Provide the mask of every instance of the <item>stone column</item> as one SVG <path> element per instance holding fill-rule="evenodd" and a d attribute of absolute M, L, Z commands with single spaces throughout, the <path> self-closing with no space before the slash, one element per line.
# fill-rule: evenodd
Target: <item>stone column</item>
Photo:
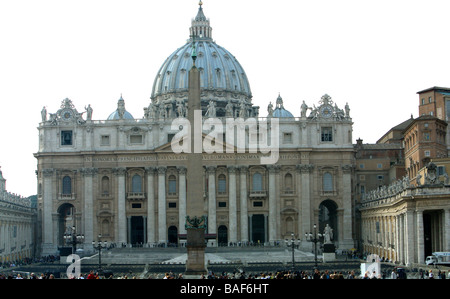
<path fill-rule="evenodd" d="M 450 208 L 449 210 L 448 208 L 444 210 L 444 226 L 443 224 L 444 232 L 444 250 L 445 252 L 449 252 L 450 250 Z"/>
<path fill-rule="evenodd" d="M 400 255 L 401 257 L 400 250 L 400 215 L 396 215 L 395 218 L 395 226 L 394 230 L 395 234 L 395 262 L 396 260 L 399 264 L 401 261 Z"/>
<path fill-rule="evenodd" d="M 313 169 L 313 165 L 309 164 L 301 164 L 296 165 L 301 177 L 300 196 L 301 200 L 300 205 L 300 210 L 301 226 L 299 229 L 299 234 L 302 239 L 301 246 L 307 250 L 312 250 L 312 242 L 307 242 L 306 239 L 305 234 L 313 231 L 311 224 L 311 209 L 310 202 L 311 204 L 310 189 L 310 180 L 311 170 Z"/>
<path fill-rule="evenodd" d="M 423 211 L 419 210 L 416 211 L 417 221 L 417 230 L 416 228 L 417 234 L 417 255 L 418 261 L 416 261 L 420 264 L 425 264 L 424 249 L 424 231 L 423 220 Z"/>
<path fill-rule="evenodd" d="M 118 181 L 118 211 L 117 215 L 118 219 L 117 226 L 117 242 L 121 247 L 122 243 L 127 243 L 127 234 L 126 227 L 127 229 L 126 210 L 126 191 L 125 184 L 126 172 L 126 168 L 116 168 L 115 171 Z"/>
<path fill-rule="evenodd" d="M 90 249 L 87 251 L 93 251 L 92 242 L 94 239 L 93 233 L 94 227 L 93 228 L 94 221 L 94 217 L 93 213 L 94 209 L 93 196 L 94 192 L 93 187 L 93 178 L 95 174 L 99 171 L 95 168 L 84 168 L 80 170 L 84 180 L 84 237 L 85 235 L 84 244 L 84 249 Z"/>
<path fill-rule="evenodd" d="M 42 218 L 43 222 L 42 229 L 42 255 L 51 255 L 56 253 L 56 245 L 53 241 L 54 232 L 53 230 L 52 215 L 53 203 L 52 205 L 53 195 L 53 183 L 54 169 L 43 169 L 42 173 L 44 178 L 43 181 L 43 207 Z"/>
<path fill-rule="evenodd" d="M 241 242 L 245 243 L 249 241 L 248 232 L 248 215 L 247 192 L 247 180 L 248 166 L 241 166 L 240 169 L 240 224 Z"/>
<path fill-rule="evenodd" d="M 236 167 L 234 166 L 228 166 L 228 170 L 229 176 L 228 180 L 229 182 L 229 188 L 228 192 L 229 196 L 229 242 L 236 243 L 237 243 L 237 217 L 236 194 Z"/>
<path fill-rule="evenodd" d="M 166 187 L 165 189 L 166 181 L 166 167 L 158 167 L 158 241 L 161 243 L 167 243 L 166 213 Z"/>
<path fill-rule="evenodd" d="M 405 228 L 406 232 L 405 233 L 406 257 L 406 264 L 407 266 L 411 265 L 415 262 L 414 260 L 415 254 L 414 241 L 416 237 L 416 231 L 413 218 L 415 212 L 407 210 L 405 220 Z"/>
<path fill-rule="evenodd" d="M 342 249 L 350 249 L 354 247 L 354 244 L 352 236 L 353 225 L 352 216 L 352 200 L 351 196 L 352 190 L 351 191 L 352 186 L 351 181 L 352 165 L 343 165 L 342 169 L 343 173 L 342 183 L 343 195 L 342 193 L 343 205 L 343 240 L 339 242 L 339 247 Z"/>
<path fill-rule="evenodd" d="M 207 168 L 208 180 L 208 234 L 216 234 L 217 230 L 216 217 L 216 188 L 215 177 L 216 167 L 214 166 L 208 166 Z M 212 240 L 208 240 L 209 245 L 210 247 L 213 243 L 218 244 Z"/>
<path fill-rule="evenodd" d="M 147 211 L 147 242 L 150 246 L 156 242 L 156 233 L 155 226 L 156 228 L 155 217 L 156 213 L 155 212 L 155 201 L 154 178 L 155 170 L 154 166 L 145 168 L 147 176 L 147 192 L 148 196 Z"/>
<path fill-rule="evenodd" d="M 186 167 L 182 166 L 178 167 L 179 177 L 179 234 L 187 234 L 185 226 L 187 212 L 186 205 L 186 197 L 187 199 L 186 190 Z"/>
<path fill-rule="evenodd" d="M 268 188 L 269 194 L 269 221 L 268 226 L 269 238 L 269 242 L 272 244 L 277 240 L 276 235 L 276 222 L 277 210 L 276 206 L 277 202 L 276 193 L 276 180 L 275 176 L 276 176 L 277 169 L 275 165 L 270 165 L 268 166 L 267 166 L 269 173 L 269 184 Z"/>

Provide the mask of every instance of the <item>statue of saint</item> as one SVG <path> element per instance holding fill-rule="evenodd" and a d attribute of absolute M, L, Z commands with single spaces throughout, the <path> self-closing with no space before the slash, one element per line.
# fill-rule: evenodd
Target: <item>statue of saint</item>
<path fill-rule="evenodd" d="M 324 230 L 324 244 L 329 244 L 333 243 L 331 241 L 333 238 L 333 230 L 327 223 L 326 226 Z"/>
<path fill-rule="evenodd" d="M 47 120 L 47 111 L 45 105 L 41 111 L 42 122 L 48 121 Z"/>
<path fill-rule="evenodd" d="M 205 116 L 208 117 L 212 118 L 216 117 L 216 110 L 214 101 L 210 100 L 207 111 L 206 112 Z"/>
<path fill-rule="evenodd" d="M 87 120 L 92 120 L 92 116 L 93 110 L 90 105 L 89 103 L 88 106 L 89 107 L 85 107 Z"/>
<path fill-rule="evenodd" d="M 268 106 L 268 117 L 272 117 L 273 115 L 273 111 L 274 111 L 272 103 L 270 102 Z"/>
<path fill-rule="evenodd" d="M 305 102 L 304 100 L 301 106 L 301 117 L 306 117 L 306 113 L 308 109 L 308 107 Z"/>
<path fill-rule="evenodd" d="M 233 107 L 234 107 L 232 103 L 230 102 L 232 101 L 228 101 L 228 102 L 225 108 L 226 109 L 226 113 L 225 116 L 231 118 L 233 117 Z"/>

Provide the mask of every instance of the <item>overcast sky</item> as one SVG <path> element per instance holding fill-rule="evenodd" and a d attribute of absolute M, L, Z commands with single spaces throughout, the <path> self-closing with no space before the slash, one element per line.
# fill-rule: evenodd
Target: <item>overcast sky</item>
<path fill-rule="evenodd" d="M 360 138 L 366 143 L 374 143 L 392 127 L 413 116 L 418 117 L 418 91 L 434 86 L 450 87 L 450 45 L 448 15 L 450 0 L 429 0 L 425 1 L 405 0 L 317 0 L 313 1 L 293 0 L 203 0 L 204 14 L 210 19 L 215 42 L 231 52 L 243 66 L 251 85 L 254 104 L 260 106 L 260 114 L 265 117 L 269 101 L 274 103 L 280 92 L 286 108 L 296 116 L 300 116 L 300 104 L 304 101 L 311 106 L 318 103 L 322 95 L 328 94 L 341 109 L 348 102 L 353 123 L 353 142 Z M 165 0 L 161 1 L 139 0 L 0 0 L 0 88 L 1 106 L 0 127 L 0 165 L 7 182 L 7 191 L 27 196 L 36 194 L 36 160 L 33 155 L 38 149 L 38 127 L 42 107 L 46 106 L 49 113 L 56 113 L 64 97 L 70 98 L 80 113 L 89 103 L 94 110 L 93 119 L 106 119 L 115 109 L 122 93 L 127 109 L 135 118 L 143 118 L 143 108 L 149 105 L 153 82 L 160 67 L 168 56 L 184 44 L 189 37 L 189 27 L 198 10 L 198 0 Z"/>

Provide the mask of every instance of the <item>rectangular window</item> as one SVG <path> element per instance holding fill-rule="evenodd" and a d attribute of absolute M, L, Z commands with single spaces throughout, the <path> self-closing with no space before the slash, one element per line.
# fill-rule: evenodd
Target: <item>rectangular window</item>
<path fill-rule="evenodd" d="M 130 144 L 142 144 L 143 142 L 143 136 L 141 135 L 130 135 Z"/>
<path fill-rule="evenodd" d="M 72 131 L 61 131 L 61 145 L 72 145 Z"/>
<path fill-rule="evenodd" d="M 101 146 L 109 146 L 110 144 L 110 136 L 108 135 L 102 135 L 101 138 Z"/>
<path fill-rule="evenodd" d="M 332 132 L 332 128 L 330 127 L 323 127 L 321 133 L 321 141 L 324 142 L 332 142 L 333 140 Z"/>
<path fill-rule="evenodd" d="M 253 207 L 263 207 L 263 202 L 261 201 L 254 201 L 253 203 Z"/>
<path fill-rule="evenodd" d="M 425 157 L 430 157 L 430 151 L 427 150 L 425 151 L 424 152 Z"/>
<path fill-rule="evenodd" d="M 292 133 L 284 133 L 283 136 L 283 143 L 286 144 L 292 144 L 293 140 L 292 142 Z"/>
<path fill-rule="evenodd" d="M 225 208 L 227 206 L 226 203 L 227 202 L 220 201 L 222 202 L 218 202 L 218 207 L 221 208 Z"/>
<path fill-rule="evenodd" d="M 438 166 L 437 169 L 437 175 L 440 176 L 445 174 L 446 173 L 445 168 L 445 166 Z"/>
<path fill-rule="evenodd" d="M 168 205 L 169 208 L 176 208 L 177 204 L 176 206 L 176 202 L 169 202 Z"/>

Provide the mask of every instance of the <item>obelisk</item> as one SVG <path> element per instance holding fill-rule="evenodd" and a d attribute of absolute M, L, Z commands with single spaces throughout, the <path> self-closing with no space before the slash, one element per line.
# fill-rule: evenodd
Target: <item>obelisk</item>
<path fill-rule="evenodd" d="M 196 57 L 195 40 L 193 37 L 193 53 L 192 51 L 193 66 L 189 72 L 188 101 L 188 119 L 191 128 L 189 141 L 191 146 L 191 151 L 187 155 L 187 190 L 186 219 L 187 242 L 186 244 L 187 250 L 186 275 L 195 275 L 206 274 L 205 259 L 205 240 L 206 218 L 204 215 L 203 184 L 202 144 L 202 120 L 201 101 L 200 72 L 195 65 Z"/>

